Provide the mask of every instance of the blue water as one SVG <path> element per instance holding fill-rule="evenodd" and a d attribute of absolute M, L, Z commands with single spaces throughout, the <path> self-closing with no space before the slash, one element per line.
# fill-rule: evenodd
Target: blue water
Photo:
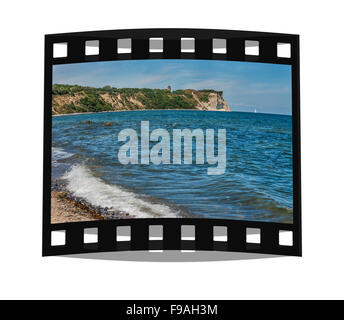
<path fill-rule="evenodd" d="M 69 115 L 53 117 L 52 130 L 53 161 L 52 166 L 52 178 L 65 180 L 69 191 L 95 205 L 124 211 L 135 217 L 200 217 L 292 223 L 293 206 L 292 163 L 292 116 L 253 113 L 170 110 L 156 110 Z M 227 166 L 224 175 L 207 175 L 208 164 L 154 165 L 121 165 L 118 159 L 118 149 L 124 142 L 118 142 L 118 133 L 125 128 L 131 128 L 140 132 L 141 120 L 149 120 L 151 131 L 157 128 L 168 129 L 172 138 L 172 129 L 187 129 L 227 129 Z M 103 126 L 108 121 L 114 122 L 113 126 Z M 89 119 L 92 124 L 84 124 Z"/>

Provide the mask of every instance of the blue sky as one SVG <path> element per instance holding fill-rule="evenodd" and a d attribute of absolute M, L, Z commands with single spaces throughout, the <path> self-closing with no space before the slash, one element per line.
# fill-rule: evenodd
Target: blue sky
<path fill-rule="evenodd" d="M 172 90 L 183 89 L 212 89 L 222 91 L 225 99 L 233 111 L 240 111 L 251 112 L 255 109 L 259 112 L 291 115 L 291 67 L 287 65 L 280 65 L 249 62 L 198 60 L 129 60 L 123 61 L 95 62 L 61 65 L 55 65 L 53 69 L 53 83 L 66 84 L 77 84 L 83 86 L 101 87 L 108 85 L 119 88 L 166 88 L 171 84 Z"/>

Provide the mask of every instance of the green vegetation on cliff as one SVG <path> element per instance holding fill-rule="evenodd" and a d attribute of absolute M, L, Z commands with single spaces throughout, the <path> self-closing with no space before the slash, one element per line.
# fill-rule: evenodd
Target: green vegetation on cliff
<path fill-rule="evenodd" d="M 200 109 L 200 105 L 209 102 L 209 94 L 220 94 L 222 99 L 222 92 L 218 92 L 213 90 L 193 90 L 191 89 L 170 91 L 166 89 L 130 88 L 117 88 L 106 86 L 102 88 L 86 87 L 75 85 L 54 84 L 52 88 L 52 110 L 53 114 L 66 114 L 71 113 L 94 112 L 124 110 L 166 109 Z"/>

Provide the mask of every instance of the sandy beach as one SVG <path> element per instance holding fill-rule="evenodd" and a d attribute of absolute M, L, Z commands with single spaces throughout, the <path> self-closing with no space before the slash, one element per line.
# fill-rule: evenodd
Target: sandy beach
<path fill-rule="evenodd" d="M 51 190 L 51 223 L 57 223 L 78 222 L 99 220 L 103 220 L 106 218 L 94 210 L 69 197 L 67 193 L 63 191 L 57 191 Z"/>
<path fill-rule="evenodd" d="M 60 187 L 57 189 L 51 189 L 51 224 L 58 223 L 81 222 L 87 221 L 106 220 L 119 219 L 123 219 L 134 218 L 127 213 L 117 210 L 110 208 L 102 208 L 93 206 L 89 203 L 83 199 L 79 199 L 66 191 Z"/>

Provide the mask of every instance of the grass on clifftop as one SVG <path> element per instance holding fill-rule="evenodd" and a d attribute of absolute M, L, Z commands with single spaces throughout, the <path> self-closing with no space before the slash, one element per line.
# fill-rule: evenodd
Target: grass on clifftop
<path fill-rule="evenodd" d="M 133 102 L 134 99 L 144 106 L 150 109 L 173 109 L 177 108 L 186 109 L 196 109 L 197 101 L 192 94 L 196 95 L 199 100 L 203 102 L 208 102 L 210 93 L 218 93 L 214 90 L 193 90 L 191 89 L 170 91 L 166 89 L 132 88 L 117 88 L 109 86 L 105 86 L 101 88 L 87 87 L 76 85 L 55 84 L 52 86 L 53 104 L 53 114 L 84 112 L 94 112 L 118 110 L 133 110 L 138 109 L 138 105 Z M 121 96 L 121 102 L 124 106 L 117 106 L 106 101 L 100 96 L 105 94 L 112 96 Z M 54 98 L 59 96 L 74 98 L 73 102 L 62 105 L 54 104 Z"/>

